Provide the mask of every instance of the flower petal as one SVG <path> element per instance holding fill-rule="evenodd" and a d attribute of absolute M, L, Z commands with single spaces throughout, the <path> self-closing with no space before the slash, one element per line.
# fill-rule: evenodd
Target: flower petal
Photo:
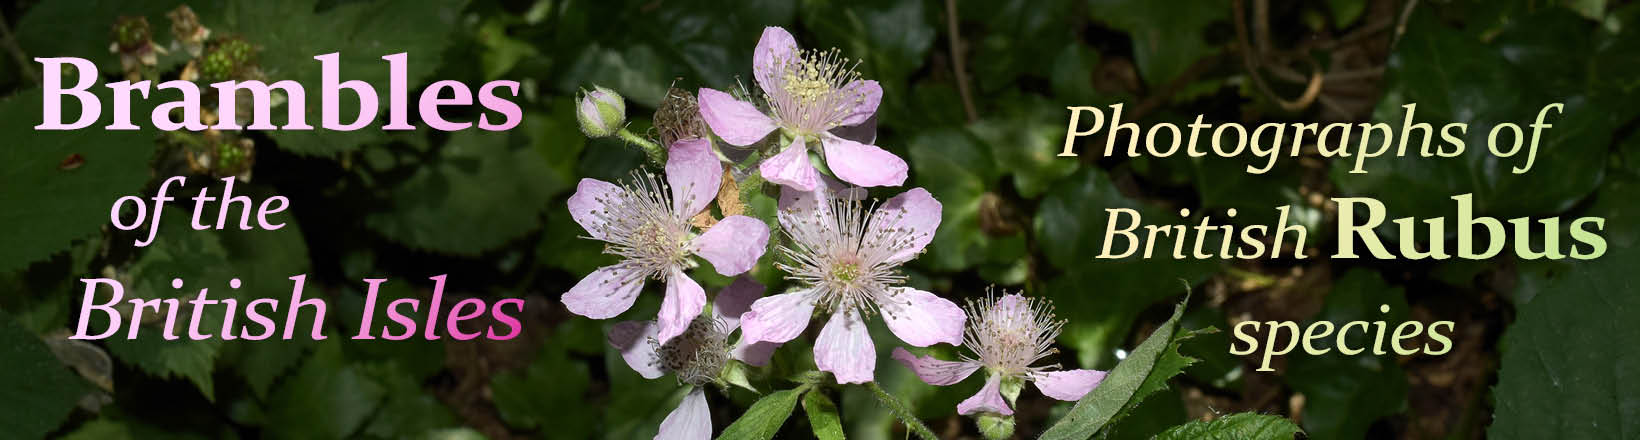
<path fill-rule="evenodd" d="M 898 186 L 903 184 L 907 176 L 908 167 L 905 161 L 893 154 L 877 146 L 864 144 L 836 136 L 828 133 L 820 136 L 824 147 L 826 163 L 837 177 L 846 182 L 865 187 L 886 186 Z"/>
<path fill-rule="evenodd" d="M 748 342 L 743 338 L 732 351 L 732 356 L 737 359 L 749 365 L 759 367 L 766 366 L 775 349 L 782 345 L 781 343 L 767 342 Z"/>
<path fill-rule="evenodd" d="M 958 404 L 959 414 L 969 415 L 981 412 L 989 412 L 1004 415 L 1011 415 L 1013 412 L 1000 393 L 1000 375 L 990 375 L 985 384 L 979 392 Z"/>
<path fill-rule="evenodd" d="M 829 215 L 830 209 L 830 197 L 828 189 L 824 186 L 811 190 L 803 190 L 788 186 L 782 186 L 780 190 L 780 197 L 778 207 L 780 211 L 799 216 L 810 216 L 809 212 L 818 210 Z"/>
<path fill-rule="evenodd" d="M 743 338 L 748 341 L 786 342 L 798 336 L 807 327 L 815 306 L 809 290 L 801 290 L 795 292 L 765 297 L 757 300 L 751 306 L 751 311 L 742 315 L 741 321 Z"/>
<path fill-rule="evenodd" d="M 711 150 L 710 141 L 706 139 L 692 138 L 674 142 L 669 149 L 667 162 L 665 166 L 667 180 L 671 190 L 673 212 L 683 218 L 689 218 L 702 211 L 715 199 L 722 179 L 723 169 L 721 162 Z"/>
<path fill-rule="evenodd" d="M 874 345 L 864 322 L 852 312 L 844 311 L 834 313 L 819 335 L 814 347 L 814 360 L 818 369 L 832 373 L 839 384 L 858 383 L 873 381 L 876 362 Z"/>
<path fill-rule="evenodd" d="M 829 133 L 844 139 L 850 140 L 864 144 L 875 144 L 877 136 L 877 118 L 874 114 L 873 116 L 857 124 L 841 126 L 829 130 Z"/>
<path fill-rule="evenodd" d="M 694 253 L 708 260 L 719 273 L 725 276 L 733 276 L 741 274 L 751 269 L 766 251 L 770 233 L 767 225 L 761 221 L 751 217 L 738 215 L 726 217 L 693 240 L 691 246 L 695 249 Z"/>
<path fill-rule="evenodd" d="M 847 84 L 836 93 L 842 93 L 857 96 L 859 99 L 848 114 L 839 122 L 840 125 L 849 126 L 860 124 L 871 118 L 878 108 L 883 94 L 883 90 L 876 80 L 856 80 Z"/>
<path fill-rule="evenodd" d="M 927 384 L 939 386 L 948 386 L 959 382 L 966 378 L 982 366 L 977 362 L 945 361 L 937 359 L 932 356 L 916 356 L 903 348 L 896 347 L 893 352 L 892 357 L 911 370 Z"/>
<path fill-rule="evenodd" d="M 753 71 L 755 79 L 763 90 L 770 90 L 778 85 L 775 80 L 784 72 L 784 68 L 789 62 L 797 57 L 798 47 L 794 38 L 789 32 L 779 27 L 766 27 L 761 35 L 754 52 L 754 60 Z"/>
<path fill-rule="evenodd" d="M 662 344 L 683 333 L 694 319 L 700 315 L 706 302 L 706 296 L 703 288 L 687 276 L 678 268 L 671 268 L 668 276 L 666 291 L 657 320 L 658 327 L 657 340 Z"/>
<path fill-rule="evenodd" d="M 659 440 L 710 440 L 712 432 L 711 414 L 702 388 L 696 387 L 689 392 L 675 409 L 663 420 L 654 439 Z"/>
<path fill-rule="evenodd" d="M 903 341 L 913 346 L 924 347 L 942 342 L 958 346 L 963 340 L 963 331 L 966 315 L 962 309 L 954 303 L 931 293 L 908 287 L 900 287 L 892 289 L 888 298 L 878 304 L 888 328 Z"/>
<path fill-rule="evenodd" d="M 622 357 L 629 366 L 646 379 L 655 379 L 661 377 L 664 372 L 659 369 L 660 362 L 658 353 L 655 344 L 650 343 L 649 339 L 655 337 L 658 327 L 649 321 L 624 321 L 614 325 L 607 336 L 610 345 L 620 351 Z"/>
<path fill-rule="evenodd" d="M 589 178 L 583 178 L 578 184 L 576 192 L 568 200 L 568 207 L 572 218 L 586 230 L 592 238 L 601 240 L 605 238 L 605 222 L 602 218 L 606 205 L 625 195 L 623 190 L 620 186 L 607 182 Z"/>
<path fill-rule="evenodd" d="M 644 283 L 644 276 L 622 264 L 617 264 L 600 268 L 584 278 L 561 297 L 561 301 L 570 312 L 593 319 L 607 319 L 626 311 L 632 306 Z"/>
<path fill-rule="evenodd" d="M 1100 384 L 1107 374 L 1105 371 L 1081 369 L 1075 370 L 1034 373 L 1031 378 L 1037 388 L 1045 395 L 1052 398 L 1065 401 L 1077 401 Z"/>
<path fill-rule="evenodd" d="M 759 166 L 760 173 L 766 179 L 777 184 L 788 186 L 801 191 L 813 191 L 820 185 L 820 175 L 813 167 L 809 160 L 803 138 L 799 137 L 778 154 L 763 160 Z"/>
<path fill-rule="evenodd" d="M 745 146 L 758 142 L 777 128 L 776 122 L 764 114 L 753 104 L 736 99 L 727 93 L 708 88 L 701 88 L 697 95 L 700 114 L 714 133 L 732 145 Z"/>
<path fill-rule="evenodd" d="M 738 327 L 742 315 L 749 311 L 753 302 L 762 297 L 766 289 L 763 285 L 748 277 L 741 276 L 719 292 L 713 300 L 713 312 L 715 317 L 725 325 L 725 332 L 732 331 Z"/>
<path fill-rule="evenodd" d="M 906 243 L 897 245 L 897 251 L 887 260 L 891 262 L 901 262 L 908 261 L 917 256 L 933 238 L 941 222 L 942 204 L 936 200 L 924 188 L 915 188 L 887 200 L 873 215 L 867 239 L 878 237 Z"/>
<path fill-rule="evenodd" d="M 820 175 L 822 185 L 811 191 L 806 191 L 795 189 L 789 186 L 782 186 L 778 203 L 778 208 L 782 211 L 801 216 L 808 216 L 807 211 L 819 209 L 823 211 L 828 215 L 832 208 L 832 199 L 857 200 L 863 200 L 868 192 L 863 188 L 850 186 L 842 182 L 827 176 Z"/>

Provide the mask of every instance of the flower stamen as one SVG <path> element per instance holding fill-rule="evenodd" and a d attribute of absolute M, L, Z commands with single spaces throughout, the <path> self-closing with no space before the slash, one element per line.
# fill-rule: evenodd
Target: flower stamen
<path fill-rule="evenodd" d="M 607 243 L 605 253 L 623 257 L 630 265 L 649 277 L 661 280 L 668 268 L 685 264 L 690 254 L 691 230 L 688 221 L 673 213 L 669 186 L 654 174 L 644 171 L 634 171 L 630 180 L 623 183 L 620 192 L 600 196 L 596 199 L 603 208 L 593 213 L 599 221 L 599 232 Z"/>
<path fill-rule="evenodd" d="M 860 62 L 842 56 L 840 50 L 832 48 L 825 50 L 795 50 L 791 57 L 777 58 L 770 70 L 775 73 L 769 79 L 774 83 L 764 90 L 764 97 L 775 116 L 786 127 L 805 135 L 814 135 L 838 127 L 851 110 L 865 101 L 866 97 L 863 91 L 847 87 L 861 77 L 856 70 Z"/>

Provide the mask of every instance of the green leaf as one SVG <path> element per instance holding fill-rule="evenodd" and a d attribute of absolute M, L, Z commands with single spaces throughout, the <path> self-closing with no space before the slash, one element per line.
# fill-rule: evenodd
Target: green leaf
<path fill-rule="evenodd" d="M 118 55 L 110 53 L 109 47 L 114 41 L 112 30 L 115 21 L 122 16 L 143 17 L 147 19 L 152 39 L 157 46 L 169 47 L 174 38 L 165 14 L 184 2 L 173 0 L 90 0 L 78 2 L 41 2 L 26 9 L 26 13 L 18 19 L 15 35 L 18 45 L 31 57 L 78 57 L 94 62 L 103 75 L 120 73 L 121 69 Z M 188 2 L 203 20 L 209 20 L 218 8 L 217 2 Z M 170 56 L 159 56 L 160 69 L 178 66 L 187 59 L 186 52 L 174 51 Z M 133 111 L 138 122 L 148 113 Z M 214 28 L 213 23 L 205 22 L 205 26 Z"/>
<path fill-rule="evenodd" d="M 1179 333 L 1178 322 L 1188 302 L 1188 295 L 1176 306 L 1171 318 L 1162 324 L 1107 375 L 1102 383 L 1073 406 L 1069 413 L 1044 432 L 1040 438 L 1050 440 L 1083 439 L 1090 438 L 1123 413 L 1144 400 L 1147 395 L 1165 387 L 1166 381 L 1195 360 L 1178 354 L 1176 348 L 1180 341 L 1190 336 L 1191 332 Z"/>
<path fill-rule="evenodd" d="M 200 341 L 188 338 L 187 300 L 195 298 L 199 289 L 211 289 L 207 295 L 214 299 L 234 298 L 242 305 L 259 298 L 288 299 L 295 283 L 288 278 L 306 273 L 310 262 L 299 225 L 291 217 L 273 217 L 286 225 L 278 230 L 191 230 L 188 212 L 176 208 L 164 211 L 158 236 L 129 267 L 131 282 L 126 288 L 127 297 L 150 299 L 176 298 L 184 310 L 178 312 L 178 340 L 164 340 L 160 325 L 144 325 L 137 339 L 125 339 L 122 332 L 104 342 L 113 355 L 157 377 L 183 377 L 195 384 L 208 399 L 215 400 L 214 368 L 219 354 L 227 343 L 240 344 L 247 348 L 243 356 L 253 360 L 252 364 L 241 363 L 239 371 L 259 397 L 265 395 L 273 380 L 300 357 L 302 343 L 265 344 L 248 341 L 223 341 L 218 333 L 225 313 L 222 307 L 206 307 L 200 321 L 200 332 L 214 336 Z M 208 186 L 212 195 L 222 194 L 221 181 L 190 180 L 191 185 L 176 189 L 180 193 L 191 193 Z M 241 183 L 235 186 L 236 195 L 248 195 L 255 201 L 273 195 L 266 188 Z M 183 289 L 172 289 L 172 279 L 183 279 Z M 241 279 L 241 289 L 230 289 L 230 279 Z M 242 316 L 236 322 L 251 326 Z M 312 297 L 311 285 L 305 294 Z"/>
<path fill-rule="evenodd" d="M 208 438 L 191 432 L 180 431 L 172 427 L 158 427 L 131 420 L 112 419 L 106 415 L 101 418 L 89 421 L 61 439 L 66 440 L 196 440 Z"/>
<path fill-rule="evenodd" d="M 1628 246 L 1598 260 L 1582 264 L 1548 283 L 1532 301 L 1520 307 L 1518 319 L 1505 333 L 1498 384 L 1493 391 L 1497 408 L 1487 435 L 1498 439 L 1569 438 L 1621 438 L 1640 431 L 1640 381 L 1636 377 L 1634 345 L 1640 344 L 1640 328 L 1631 324 L 1631 317 L 1640 312 L 1640 298 L 1632 294 L 1640 284 L 1635 268 L 1640 262 L 1640 252 Z"/>
<path fill-rule="evenodd" d="M 491 378 L 492 399 L 503 420 L 510 426 L 527 429 L 549 429 L 557 436 L 568 438 L 590 438 L 592 425 L 583 422 L 597 417 L 596 408 L 584 404 L 587 386 L 590 379 L 587 365 L 570 358 L 565 344 L 557 342 L 562 338 L 549 340 L 533 362 L 525 370 L 503 372 Z"/>
<path fill-rule="evenodd" d="M 216 337 L 200 340 L 188 340 L 186 334 L 178 334 L 184 339 L 164 340 L 160 326 L 143 326 L 143 332 L 135 339 L 126 339 L 119 333 L 107 340 L 106 344 L 111 354 L 122 361 L 134 365 L 148 374 L 163 378 L 181 377 L 194 384 L 207 399 L 215 400 L 215 382 L 212 374 L 217 356 L 223 344 L 222 340 Z M 201 320 L 203 328 L 219 328 L 222 316 L 220 311 L 212 312 L 208 311 Z"/>
<path fill-rule="evenodd" d="M 997 2 L 972 2 L 957 4 L 961 21 L 983 23 L 986 33 L 965 33 L 964 46 L 974 46 L 972 59 L 985 62 L 970 62 L 967 67 L 973 71 L 974 81 L 981 95 L 1017 87 L 1021 76 L 1044 77 L 1060 60 L 1057 56 L 1061 48 L 1044 42 L 1075 39 L 1075 14 L 1065 13 L 1074 6 L 1075 0 L 1010 0 Z M 1091 75 L 1080 78 L 1083 87 L 1091 86 Z"/>
<path fill-rule="evenodd" d="M 265 399 L 275 381 L 300 362 L 312 344 L 306 339 L 261 344 L 255 343 L 242 344 L 245 348 L 235 365 L 237 370 L 250 388 L 253 395 L 260 399 Z"/>
<path fill-rule="evenodd" d="M 1368 159 L 1363 163 L 1366 173 L 1348 174 L 1355 166 L 1355 159 L 1333 160 L 1332 178 L 1346 194 L 1378 198 L 1391 208 L 1391 216 L 1431 217 L 1450 213 L 1454 194 L 1475 193 L 1476 212 L 1504 216 L 1556 214 L 1571 208 L 1600 185 L 1613 133 L 1620 123 L 1617 109 L 1626 108 L 1584 79 L 1590 76 L 1589 64 L 1553 61 L 1584 49 L 1591 27 L 1565 24 L 1564 16 L 1548 13 L 1523 17 L 1490 45 L 1465 32 L 1445 26 L 1427 12 L 1413 15 L 1406 34 L 1389 60 L 1386 76 L 1386 95 L 1375 110 L 1373 120 L 1390 125 L 1397 142 L 1407 140 L 1406 156 Z M 1463 155 L 1451 158 L 1420 156 L 1421 136 L 1401 133 L 1405 115 L 1402 105 L 1417 103 L 1415 121 L 1429 123 L 1435 133 L 1448 123 L 1467 123 Z M 1489 151 L 1489 134 L 1502 123 L 1513 123 L 1523 128 L 1521 152 L 1510 158 L 1498 158 Z M 1544 114 L 1544 122 L 1553 126 L 1542 131 L 1532 168 L 1521 175 L 1512 170 L 1524 165 L 1534 130 L 1529 126 L 1550 103 L 1564 103 L 1563 110 Z M 1499 149 L 1509 150 L 1513 135 L 1507 129 L 1498 136 Z M 1451 147 L 1446 141 L 1432 140 L 1431 145 Z M 1523 93 L 1500 93 L 1496 90 L 1519 90 Z M 1546 32 L 1542 29 L 1559 29 L 1565 32 Z"/>
<path fill-rule="evenodd" d="M 1118 260 L 1093 258 L 1102 251 L 1104 234 L 1111 216 L 1106 209 L 1126 208 L 1138 211 L 1144 224 L 1179 224 L 1185 222 L 1172 213 L 1162 211 L 1123 196 L 1101 170 L 1089 167 L 1056 184 L 1046 195 L 1039 206 L 1034 225 L 1041 253 L 1050 263 L 1068 273 L 1049 282 L 1049 296 L 1063 313 L 1081 318 L 1066 324 L 1063 341 L 1075 348 L 1082 365 L 1090 368 L 1101 364 L 1127 333 L 1139 312 L 1157 302 L 1177 294 L 1182 279 L 1192 286 L 1208 278 L 1222 263 L 1218 260 L 1176 259 L 1171 257 L 1172 242 L 1157 241 L 1152 259 L 1143 259 L 1143 233 L 1134 256 Z M 1112 252 L 1122 252 L 1121 241 L 1112 244 Z M 1091 293 L 1086 286 L 1099 286 Z"/>
<path fill-rule="evenodd" d="M 377 438 L 410 438 L 418 435 L 435 433 L 443 429 L 453 428 L 460 425 L 455 416 L 430 390 L 423 388 L 417 377 L 395 362 L 366 365 L 365 372 L 383 385 L 386 391 L 384 400 L 362 432 Z"/>
<path fill-rule="evenodd" d="M 0 365 L 5 365 L 5 374 L 0 374 L 0 430 L 18 438 L 42 438 L 64 421 L 84 393 L 94 390 L 91 386 L 69 371 L 51 352 L 38 336 L 18 325 L 9 314 L 0 311 Z"/>
<path fill-rule="evenodd" d="M 795 407 L 803 389 L 791 389 L 773 392 L 758 400 L 738 419 L 726 428 L 717 438 L 721 440 L 770 440 L 790 416 Z"/>
<path fill-rule="evenodd" d="M 1206 31 L 1211 23 L 1228 19 L 1230 5 L 1222 1 L 1208 0 L 1189 0 L 1181 2 L 1157 2 L 1145 0 L 1092 0 L 1087 8 L 1093 18 L 1110 24 L 1113 28 L 1129 32 L 1132 39 L 1135 62 L 1146 84 L 1153 88 L 1161 87 L 1183 72 L 1198 59 L 1212 53 L 1214 47 L 1208 41 Z"/>
<path fill-rule="evenodd" d="M 473 256 L 498 247 L 535 229 L 552 196 L 568 188 L 567 180 L 559 174 L 543 152 L 524 144 L 523 135 L 469 131 L 454 132 L 432 162 L 417 168 L 408 179 L 390 190 L 390 209 L 366 215 L 365 223 L 383 236 L 413 248 L 466 256 Z"/>
<path fill-rule="evenodd" d="M 1360 18 L 1365 10 L 1366 0 L 1327 0 L 1328 8 L 1332 15 L 1334 27 L 1340 29 L 1348 28 Z"/>
<path fill-rule="evenodd" d="M 931 243 L 930 251 L 921 260 L 935 268 L 943 270 L 959 270 L 978 263 L 983 258 L 985 246 L 994 239 L 980 231 L 978 219 L 984 194 L 997 178 L 992 158 L 971 134 L 952 129 L 925 131 L 910 142 L 910 163 L 917 183 L 928 190 L 943 205 L 941 227 Z"/>
<path fill-rule="evenodd" d="M 1168 429 L 1190 420 L 1181 397 L 1182 393 L 1175 391 L 1158 393 L 1139 402 L 1130 409 L 1125 410 L 1103 428 L 1095 438 L 1099 440 L 1146 440 Z M 1072 405 L 1055 405 L 1066 410 Z"/>
<path fill-rule="evenodd" d="M 133 438 L 127 427 L 123 423 L 102 419 L 97 419 L 84 424 L 74 431 L 63 437 L 64 440 L 96 440 L 129 439 Z"/>
<path fill-rule="evenodd" d="M 856 0 L 826 2 L 804 2 L 799 18 L 819 39 L 812 41 L 798 41 L 800 47 L 818 49 L 833 47 L 842 49 L 845 55 L 859 59 L 866 78 L 883 82 L 887 90 L 890 84 L 898 85 L 904 78 L 920 68 L 933 44 L 936 32 L 933 24 L 929 22 L 923 2 L 886 3 Z"/>
<path fill-rule="evenodd" d="M 321 64 L 314 56 L 338 52 L 341 80 L 361 80 L 370 84 L 378 97 L 377 116 L 384 121 L 388 112 L 389 82 L 388 64 L 381 56 L 403 52 L 408 54 L 406 73 L 410 91 L 440 65 L 442 54 L 457 26 L 456 20 L 466 1 L 415 0 L 402 2 L 372 1 L 346 2 L 320 12 L 317 0 L 294 2 L 235 1 L 224 5 L 219 25 L 206 21 L 213 31 L 240 35 L 248 42 L 258 46 L 261 68 L 271 80 L 295 80 L 301 84 L 307 96 L 305 123 L 319 128 L 322 106 L 318 104 L 321 87 Z M 329 156 L 356 149 L 362 144 L 385 139 L 388 133 L 373 124 L 355 131 L 316 130 L 282 130 L 269 132 L 281 148 L 301 154 Z M 343 122 L 351 122 L 359 112 L 356 94 L 342 93 L 338 109 Z M 287 111 L 274 111 L 276 125 L 282 125 Z M 415 112 L 413 104 L 406 111 Z M 406 96 L 413 102 L 417 96 Z"/>
<path fill-rule="evenodd" d="M 1064 117 L 1063 108 L 1038 97 L 1009 100 L 998 114 L 969 126 L 969 130 L 984 141 L 1001 172 L 1011 176 L 1016 188 L 1022 197 L 1032 199 L 1039 197 L 1054 183 L 1069 176 L 1078 169 L 1080 162 L 1074 158 L 1057 157 L 1066 127 L 1056 121 Z"/>
<path fill-rule="evenodd" d="M 1238 413 L 1207 421 L 1196 421 L 1175 427 L 1156 436 L 1154 440 L 1194 440 L 1198 439 L 1251 440 L 1291 440 L 1301 431 L 1292 421 L 1281 416 L 1251 413 Z"/>
<path fill-rule="evenodd" d="M 1606 229 L 1603 233 L 1611 248 L 1624 248 L 1640 243 L 1640 205 L 1632 202 L 1640 199 L 1640 176 L 1625 173 L 1608 179 L 1596 193 L 1588 210 L 1588 214 L 1604 218 Z"/>
<path fill-rule="evenodd" d="M 267 438 L 319 440 L 351 438 L 381 404 L 386 392 L 385 388 L 357 366 L 349 363 L 342 356 L 339 342 L 333 339 L 323 342 L 296 375 L 277 389 L 267 403 L 268 421 L 264 434 Z"/>
<path fill-rule="evenodd" d="M 1323 356 L 1297 355 L 1289 356 L 1284 380 L 1296 391 L 1304 394 L 1307 402 L 1302 424 L 1315 438 L 1364 438 L 1371 424 L 1382 417 L 1400 412 L 1405 407 L 1408 385 L 1406 376 L 1393 355 L 1374 355 L 1370 352 L 1348 356 L 1333 350 Z M 1409 309 L 1402 288 L 1388 284 L 1377 272 L 1354 268 L 1336 281 L 1317 320 L 1329 321 L 1337 326 L 1356 321 L 1384 321 L 1389 331 L 1409 319 Z M 1349 347 L 1372 347 L 1375 341 L 1369 334 L 1350 334 Z M 1337 338 L 1316 340 L 1316 346 L 1331 350 Z M 1380 306 L 1390 305 L 1390 314 L 1380 313 Z"/>
<path fill-rule="evenodd" d="M 879 81 L 886 96 L 910 96 L 907 78 L 922 68 L 935 41 L 935 25 L 929 20 L 938 10 L 927 10 L 927 2 L 883 2 L 863 0 L 839 0 L 819 2 L 801 2 L 798 20 L 818 38 L 798 40 L 799 47 L 814 49 L 840 48 L 843 55 L 861 61 L 860 70 L 863 78 Z M 916 119 L 926 110 L 914 106 L 907 99 L 883 99 L 877 115 L 880 124 L 891 126 L 906 120 Z M 893 150 L 893 145 L 878 145 Z"/>
<path fill-rule="evenodd" d="M 7 133 L 9 147 L 0 151 L 0 206 L 28 208 L 0 210 L 0 223 L 23 233 L 6 234 L 0 241 L 0 273 L 9 272 L 67 249 L 73 241 L 95 236 L 109 221 L 109 212 L 119 197 L 139 194 L 151 173 L 148 163 L 154 152 L 153 131 L 109 131 L 95 124 L 84 129 L 64 131 L 38 131 L 32 128 L 41 121 L 42 91 L 31 89 L 0 101 L 0 133 Z M 63 106 L 64 119 L 75 119 L 80 107 L 77 100 L 65 98 Z M 106 87 L 93 87 L 99 100 L 107 102 L 112 99 Z M 133 114 L 147 114 L 140 106 L 134 106 Z M 75 169 L 63 166 L 76 161 L 83 163 Z M 134 204 L 126 204 L 125 209 L 135 210 Z M 130 243 L 113 243 L 124 248 Z"/>
<path fill-rule="evenodd" d="M 228 266 L 228 252 L 216 231 L 193 231 L 187 224 L 187 212 L 174 208 L 163 211 L 159 235 L 128 268 L 130 283 L 125 288 L 126 298 L 150 300 L 175 300 L 180 310 L 175 311 L 179 324 L 192 321 L 183 319 L 192 311 L 187 306 L 190 290 L 204 288 L 220 292 L 229 291 L 227 279 L 234 273 Z M 154 376 L 164 378 L 183 377 L 195 385 L 207 399 L 214 400 L 215 390 L 213 372 L 216 359 L 224 343 L 216 332 L 224 318 L 224 308 L 206 307 L 200 319 L 200 330 L 214 337 L 198 340 L 189 339 L 187 324 L 173 329 L 178 340 L 166 340 L 161 323 L 169 312 L 167 306 L 162 302 L 158 310 L 149 309 L 142 317 L 147 324 L 138 326 L 139 335 L 134 339 L 125 339 L 133 316 L 126 316 L 121 330 L 104 342 L 113 356 Z M 183 279 L 183 289 L 172 289 L 172 279 Z M 101 325 L 92 325 L 95 329 L 106 328 Z"/>
<path fill-rule="evenodd" d="M 820 440 L 843 440 L 845 437 L 835 404 L 820 390 L 811 390 L 804 395 L 803 402 L 804 410 L 807 415 L 815 437 Z"/>

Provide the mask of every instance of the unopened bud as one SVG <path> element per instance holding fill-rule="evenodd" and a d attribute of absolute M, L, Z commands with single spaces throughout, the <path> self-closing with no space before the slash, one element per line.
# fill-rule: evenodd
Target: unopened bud
<path fill-rule="evenodd" d="M 1002 440 L 1012 438 L 1015 427 L 1015 419 L 1010 415 L 1003 415 L 986 412 L 978 415 L 975 419 L 976 424 L 984 437 L 989 440 Z"/>
<path fill-rule="evenodd" d="M 589 137 L 597 138 L 610 136 L 621 130 L 625 122 L 625 108 L 624 99 L 617 93 L 610 89 L 599 86 L 594 86 L 594 90 L 585 92 L 578 102 L 577 111 L 577 116 L 582 132 Z"/>

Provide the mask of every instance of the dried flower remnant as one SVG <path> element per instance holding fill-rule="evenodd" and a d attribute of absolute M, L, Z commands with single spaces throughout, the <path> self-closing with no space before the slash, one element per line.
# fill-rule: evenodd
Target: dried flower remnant
<path fill-rule="evenodd" d="M 769 115 L 752 103 L 739 100 L 727 93 L 709 88 L 700 89 L 698 95 L 701 116 L 713 132 L 730 144 L 744 147 L 759 142 L 778 128 L 791 138 L 789 145 L 776 146 L 780 150 L 760 163 L 760 173 L 769 181 L 804 191 L 811 191 L 821 187 L 820 173 L 809 163 L 809 145 L 820 147 L 828 168 L 841 180 L 859 186 L 898 186 L 904 183 L 909 168 L 901 158 L 879 147 L 841 136 L 833 130 L 867 123 L 875 113 L 882 98 L 882 90 L 876 81 L 860 79 L 853 61 L 841 56 L 838 50 L 800 50 L 789 32 L 777 27 L 765 28 L 754 52 L 754 73 Z"/>
<path fill-rule="evenodd" d="M 709 439 L 712 431 L 710 413 L 704 393 L 705 386 L 712 383 L 724 388 L 723 374 L 731 359 L 755 366 L 765 366 L 777 344 L 766 342 L 753 342 L 743 338 L 735 344 L 728 343 L 730 334 L 739 328 L 742 314 L 746 313 L 751 303 L 763 294 L 764 286 L 742 276 L 716 296 L 712 315 L 696 317 L 683 333 L 663 343 L 658 338 L 659 326 L 652 322 L 629 321 L 616 324 L 609 334 L 609 343 L 619 351 L 626 364 L 646 379 L 655 379 L 667 374 L 673 374 L 680 384 L 690 388 L 682 403 L 667 416 L 660 426 L 657 438 L 680 439 Z"/>
<path fill-rule="evenodd" d="M 113 26 L 114 41 L 109 48 L 109 53 L 119 55 L 122 69 L 127 78 L 134 81 L 140 79 L 144 68 L 156 66 L 158 55 L 168 53 L 164 48 L 154 43 L 147 17 L 122 16 L 117 19 Z"/>
<path fill-rule="evenodd" d="M 709 129 L 700 117 L 698 103 L 693 93 L 673 87 L 669 89 L 659 105 L 652 119 L 655 128 L 663 144 L 669 145 L 679 140 L 697 138 L 706 138 L 709 133 Z"/>
<path fill-rule="evenodd" d="M 194 11 L 188 5 L 181 5 L 166 14 L 167 18 L 171 21 L 171 31 L 174 38 L 171 50 L 183 50 L 193 57 L 201 56 L 205 43 L 211 34 L 211 30 L 202 25 Z"/>
<path fill-rule="evenodd" d="M 964 316 L 958 305 L 925 291 L 899 285 L 906 280 L 897 268 L 922 252 L 939 225 L 942 207 L 927 191 L 917 187 L 869 209 L 861 202 L 818 192 L 799 191 L 788 188 L 783 193 L 779 222 L 790 238 L 790 244 L 779 248 L 786 260 L 776 265 L 800 286 L 793 292 L 764 298 L 753 304 L 743 329 L 749 339 L 784 343 L 796 337 L 807 327 L 814 310 L 831 315 L 813 349 L 818 369 L 833 373 L 839 383 L 863 383 L 874 379 L 875 351 L 864 322 L 870 315 L 880 315 L 891 331 L 904 342 L 920 347 L 943 342 L 955 345 L 961 342 Z"/>
<path fill-rule="evenodd" d="M 568 202 L 571 215 L 593 239 L 606 242 L 605 253 L 622 257 L 619 263 L 596 270 L 563 294 L 562 301 L 571 312 L 594 319 L 607 319 L 630 309 L 647 278 L 666 282 L 667 288 L 657 320 L 659 339 L 662 343 L 684 332 L 706 303 L 704 290 L 683 272 L 695 266 L 692 256 L 704 257 L 721 275 L 732 276 L 747 272 L 763 254 L 769 235 L 768 226 L 752 217 L 728 216 L 698 235 L 688 220 L 706 209 L 717 193 L 722 167 L 706 140 L 696 139 L 676 142 L 669 151 L 664 182 L 649 172 L 634 173 L 632 179 L 622 185 L 584 178 Z"/>
<path fill-rule="evenodd" d="M 1106 372 L 1082 369 L 1060 371 L 1057 364 L 1033 366 L 1058 351 L 1052 346 L 1066 321 L 1056 319 L 1051 302 L 1045 299 L 1026 297 L 1020 294 L 1006 294 L 998 299 L 990 290 L 983 301 L 969 300 L 966 309 L 968 320 L 962 343 L 973 355 L 963 354 L 960 361 L 944 361 L 928 356 L 919 357 L 902 348 L 895 348 L 893 357 L 918 375 L 925 383 L 941 386 L 956 384 L 983 367 L 987 373 L 987 381 L 978 393 L 960 403 L 957 408 L 961 414 L 968 415 L 983 413 L 1012 415 L 1012 399 L 1023 382 L 1033 382 L 1044 395 L 1059 400 L 1076 401 L 1102 382 Z M 1004 400 L 1005 389 L 1010 389 L 1008 398 Z"/>

